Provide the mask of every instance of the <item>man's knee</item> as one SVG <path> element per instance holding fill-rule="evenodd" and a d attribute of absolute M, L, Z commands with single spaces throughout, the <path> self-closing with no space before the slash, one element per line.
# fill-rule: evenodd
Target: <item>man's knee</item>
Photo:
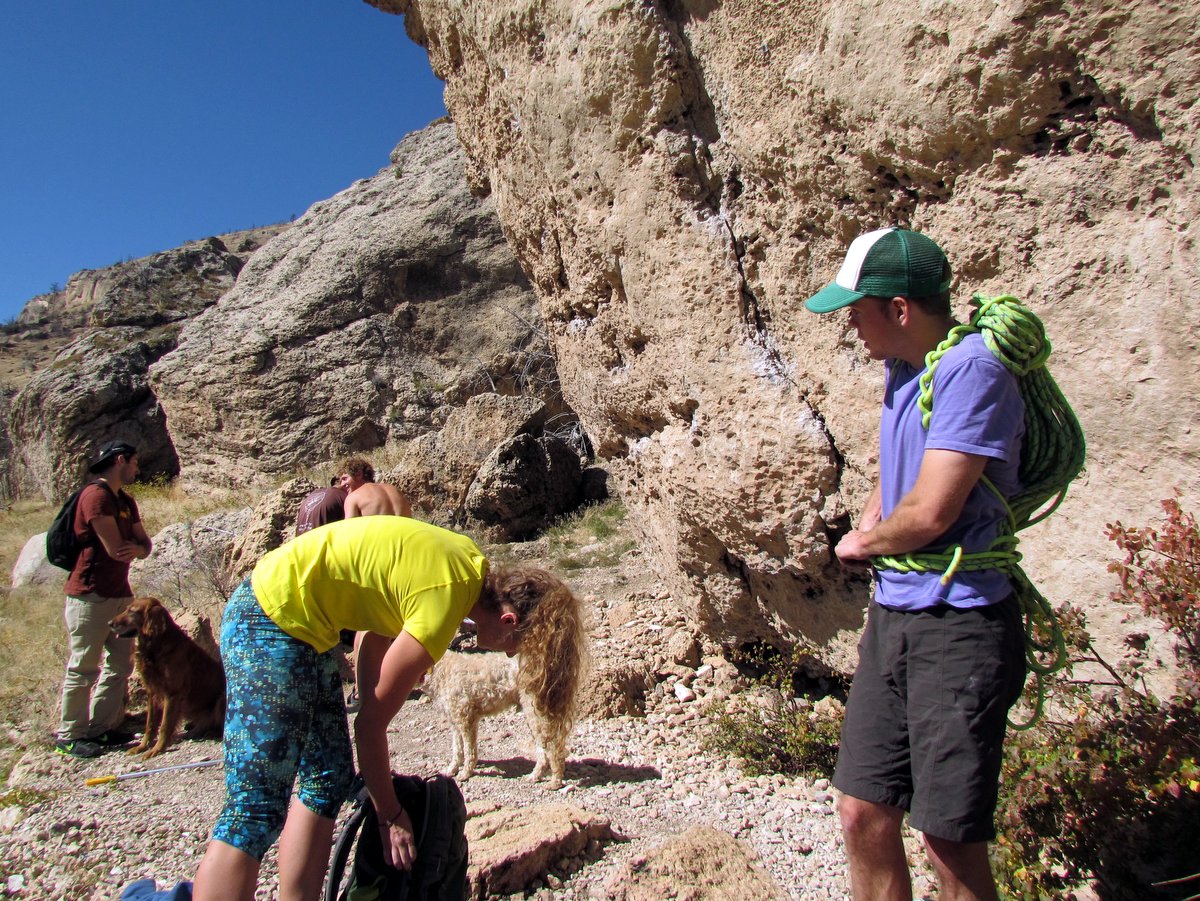
<path fill-rule="evenodd" d="M 871 841 L 895 833 L 899 833 L 904 813 L 901 809 L 847 795 L 842 795 L 838 807 L 843 832 L 848 842 L 863 841 Z"/>

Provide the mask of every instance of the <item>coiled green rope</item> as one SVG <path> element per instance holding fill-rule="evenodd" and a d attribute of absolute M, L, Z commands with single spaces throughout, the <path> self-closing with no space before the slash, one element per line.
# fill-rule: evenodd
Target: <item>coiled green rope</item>
<path fill-rule="evenodd" d="M 1011 295 L 989 298 L 976 294 L 971 301 L 978 307 L 968 324 L 955 326 L 941 343 L 925 357 L 926 370 L 920 377 L 918 402 L 924 427 L 928 429 L 933 407 L 933 375 L 942 356 L 969 334 L 980 333 L 988 349 L 1015 375 L 1025 406 L 1025 431 L 1019 468 L 1020 490 L 1006 499 L 989 479 L 982 480 L 1003 502 L 1008 516 L 998 535 L 986 551 L 966 554 L 959 545 L 940 553 L 913 553 L 872 558 L 874 568 L 911 572 L 942 572 L 942 583 L 946 585 L 957 571 L 1002 570 L 1010 577 L 1024 617 L 1027 665 L 1036 678 L 1032 718 L 1012 728 L 1027 729 L 1039 720 L 1044 704 L 1046 678 L 1066 664 L 1067 656 L 1063 635 L 1049 603 L 1023 572 L 1017 532 L 1043 520 L 1061 504 L 1068 486 L 1083 468 L 1086 442 L 1078 420 L 1045 365 L 1052 351 L 1041 320 Z"/>

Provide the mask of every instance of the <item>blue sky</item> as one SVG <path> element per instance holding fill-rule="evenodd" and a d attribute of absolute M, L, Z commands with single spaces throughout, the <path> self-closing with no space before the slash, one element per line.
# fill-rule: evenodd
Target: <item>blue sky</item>
<path fill-rule="evenodd" d="M 289 219 L 387 164 L 390 150 L 404 135 L 445 114 L 441 83 L 433 76 L 425 52 L 407 37 L 401 17 L 386 14 L 359 0 L 116 0 L 44 0 L 5 3 L 0 40 L 0 322 L 10 321 L 30 298 L 66 281 L 72 273 L 146 255 L 210 235 Z"/>

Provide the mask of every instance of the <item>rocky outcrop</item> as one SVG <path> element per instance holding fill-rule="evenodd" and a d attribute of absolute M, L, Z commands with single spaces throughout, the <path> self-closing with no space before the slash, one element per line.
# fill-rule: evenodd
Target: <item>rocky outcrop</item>
<path fill-rule="evenodd" d="M 289 226 L 281 224 L 202 239 L 170 250 L 96 270 L 84 270 L 72 275 L 63 289 L 33 298 L 23 308 L 16 321 L 22 334 L 29 336 L 94 326 L 139 325 L 146 327 L 185 320 L 212 304 L 231 286 L 246 259 L 266 241 Z"/>
<path fill-rule="evenodd" d="M 241 579 L 230 563 L 232 548 L 250 523 L 251 507 L 238 510 L 216 512 L 186 522 L 169 525 L 153 536 L 153 553 L 147 559 L 134 561 L 130 570 L 130 581 L 136 595 L 153 595 L 172 608 L 178 607 L 219 620 L 219 613 Z"/>
<path fill-rule="evenodd" d="M 297 511 L 303 498 L 319 486 L 302 476 L 283 483 L 277 491 L 264 495 L 253 508 L 247 521 L 240 530 L 229 551 L 229 571 L 238 579 L 248 576 L 260 557 L 295 536 Z"/>
<path fill-rule="evenodd" d="M 493 541 L 516 541 L 530 538 L 563 513 L 573 510 L 585 500 L 581 464 L 582 448 L 571 446 L 559 435 L 549 431 L 551 409 L 546 403 L 531 395 L 506 396 L 488 392 L 471 397 L 461 406 L 450 410 L 442 427 L 400 447 L 397 462 L 385 476 L 407 494 L 420 518 L 448 527 L 467 528 Z"/>
<path fill-rule="evenodd" d="M 64 290 L 29 301 L 18 318 L 16 332 L 5 341 L 5 354 L 30 354 L 35 360 L 58 342 L 61 349 L 31 377 L 24 380 L 15 395 L 5 435 L 12 445 L 9 479 L 15 493 L 35 493 L 59 501 L 85 477 L 86 463 L 101 443 L 113 437 L 129 441 L 138 447 L 143 478 L 177 475 L 179 464 L 162 409 L 148 381 L 149 365 L 174 347 L 180 324 L 210 305 L 231 287 L 248 254 L 284 225 L 208 239 L 101 270 L 90 270 L 75 274 Z"/>
<path fill-rule="evenodd" d="M 1110 0 L 894 5 L 809 0 L 769 4 L 608 4 L 371 0 L 381 9 L 404 14 L 409 34 L 427 48 L 469 158 L 468 177 L 492 196 L 518 258 L 538 292 L 568 402 L 578 412 L 669 583 L 705 631 L 729 643 L 784 634 L 825 643 L 859 626 L 866 592 L 831 561 L 830 547 L 862 504 L 873 476 L 881 370 L 867 360 L 841 318 L 808 315 L 802 300 L 830 279 L 854 234 L 887 223 L 909 224 L 938 238 L 955 262 L 959 310 L 973 291 L 1016 293 L 1044 317 L 1056 350 L 1050 364 L 1090 436 L 1090 463 L 1060 512 L 1024 540 L 1027 569 L 1054 600 L 1100 601 L 1111 587 L 1104 520 L 1149 521 L 1172 484 L 1194 505 L 1200 458 L 1196 356 L 1200 271 L 1196 241 L 1200 58 L 1195 7 Z M 1093 622 L 1112 625 L 1133 612 L 1103 604 L 1092 609 Z"/>
<path fill-rule="evenodd" d="M 132 325 L 90 330 L 57 355 L 52 365 L 36 375 L 15 397 L 10 415 L 11 440 L 14 446 L 18 482 L 30 486 L 47 499 L 61 501 L 87 478 L 87 466 L 102 443 L 112 438 L 131 442 L 138 450 L 142 477 L 173 476 L 180 470 L 162 410 L 148 383 L 147 373 L 150 363 L 175 344 L 172 329 L 142 329 Z"/>
<path fill-rule="evenodd" d="M 468 521 L 480 523 L 494 541 L 519 541 L 533 537 L 555 518 L 578 507 L 582 500 L 582 473 L 579 454 L 562 440 L 552 435 L 539 437 L 521 434 L 498 446 L 480 468 L 467 494 L 464 509 Z"/>
<path fill-rule="evenodd" d="M 552 873 L 557 877 L 578 870 L 583 864 L 600 856 L 604 844 L 618 839 L 608 819 L 569 805 L 545 804 L 527 808 L 480 811 L 469 809 L 466 830 L 470 856 L 468 876 L 472 898 L 479 899 L 521 892 L 532 883 Z"/>
<path fill-rule="evenodd" d="M 481 391 L 541 393 L 546 400 L 558 391 L 532 291 L 504 239 L 491 201 L 472 196 L 463 177 L 463 160 L 453 125 L 443 122 L 406 138 L 394 151 L 391 166 L 310 209 L 290 229 L 257 253 L 241 273 L 236 287 L 184 329 L 177 349 L 153 365 L 152 384 L 167 412 L 186 478 L 228 484 L 268 482 L 273 476 L 320 459 L 376 448 L 389 439 L 413 439 L 443 424 L 449 410 Z"/>

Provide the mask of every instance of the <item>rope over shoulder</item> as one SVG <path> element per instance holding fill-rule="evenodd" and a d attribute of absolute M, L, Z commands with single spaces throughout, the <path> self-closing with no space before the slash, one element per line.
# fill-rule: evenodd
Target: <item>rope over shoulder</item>
<path fill-rule="evenodd" d="M 925 357 L 925 369 L 918 381 L 918 401 L 924 429 L 929 429 L 934 403 L 933 382 L 941 357 L 970 334 L 980 334 L 988 349 L 1015 376 L 1025 407 L 1025 430 L 1018 473 L 1020 488 L 1013 496 L 1005 498 L 988 478 L 981 481 L 1004 503 L 1007 515 L 998 535 L 986 551 L 966 554 L 959 545 L 940 553 L 912 553 L 901 556 L 883 556 L 872 559 L 874 568 L 911 572 L 942 572 L 941 583 L 948 584 L 955 572 L 997 568 L 1010 576 L 1025 620 L 1027 663 L 1035 676 L 1036 694 L 1032 719 L 1013 728 L 1030 728 L 1040 717 L 1044 701 L 1046 678 L 1067 663 L 1063 637 L 1051 606 L 1023 572 L 1016 533 L 1046 518 L 1061 504 L 1070 483 L 1083 468 L 1086 453 L 1084 431 L 1046 366 L 1052 348 L 1041 320 L 1011 294 L 988 298 L 976 293 L 971 300 L 976 309 L 968 324 L 954 326 L 944 340 Z"/>

